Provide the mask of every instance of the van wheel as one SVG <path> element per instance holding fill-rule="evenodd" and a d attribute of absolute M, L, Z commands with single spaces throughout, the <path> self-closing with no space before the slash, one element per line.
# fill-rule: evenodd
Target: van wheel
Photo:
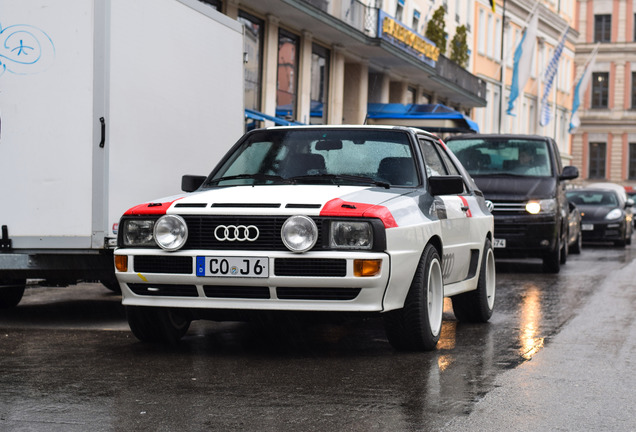
<path fill-rule="evenodd" d="M 570 250 L 570 253 L 575 254 L 580 254 L 582 249 L 582 236 L 580 232 L 579 233 L 575 242 L 572 246 Z"/>
<path fill-rule="evenodd" d="M 155 307 L 126 306 L 126 314 L 130 328 L 135 336 L 142 342 L 159 343 L 176 344 L 185 335 L 189 328 L 191 321 L 186 314 L 175 309 Z"/>
<path fill-rule="evenodd" d="M 19 279 L 15 280 L 0 280 L 0 309 L 12 308 L 18 305 L 22 298 L 26 287 L 26 279 Z"/>
<path fill-rule="evenodd" d="M 487 322 L 492 315 L 494 305 L 496 286 L 496 275 L 494 254 L 490 240 L 486 238 L 483 254 L 477 288 L 476 290 L 468 292 L 451 297 L 454 313 L 459 322 Z"/>
<path fill-rule="evenodd" d="M 546 273 L 551 273 L 555 274 L 560 272 L 561 257 L 561 253 L 562 249 L 560 237 L 559 238 L 556 246 L 553 250 L 546 253 L 543 258 L 543 271 Z"/>
<path fill-rule="evenodd" d="M 433 245 L 427 245 L 421 258 L 402 309 L 388 312 L 384 314 L 384 321 L 387 337 L 391 345 L 397 350 L 420 351 L 427 351 L 435 349 L 440 336 L 442 323 L 444 295 L 444 288 L 441 261 L 438 252 Z"/>
<path fill-rule="evenodd" d="M 563 242 L 560 255 L 560 264 L 562 265 L 566 264 L 567 260 L 567 257 L 569 253 L 569 245 L 568 241 L 569 237 L 569 234 L 567 234 Z"/>

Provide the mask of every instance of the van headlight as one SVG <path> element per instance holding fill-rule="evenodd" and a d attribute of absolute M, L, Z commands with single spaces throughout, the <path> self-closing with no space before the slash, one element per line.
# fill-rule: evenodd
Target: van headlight
<path fill-rule="evenodd" d="M 533 200 L 527 202 L 525 208 L 528 213 L 533 214 L 544 214 L 555 213 L 557 205 L 556 203 L 556 199 L 545 199 L 543 200 Z"/>
<path fill-rule="evenodd" d="M 334 221 L 331 223 L 330 236 L 330 247 L 338 249 L 372 249 L 373 245 L 373 230 L 371 224 L 367 222 L 351 221 Z"/>
<path fill-rule="evenodd" d="M 186 242 L 188 235 L 188 230 L 186 222 L 181 216 L 175 215 L 165 215 L 158 219 L 154 226 L 154 231 L 153 229 L 156 244 L 163 249 L 169 251 L 174 251 L 180 249 Z"/>

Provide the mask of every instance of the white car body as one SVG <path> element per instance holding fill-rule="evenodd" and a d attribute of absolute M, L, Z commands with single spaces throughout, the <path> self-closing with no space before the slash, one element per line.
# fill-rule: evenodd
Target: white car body
<path fill-rule="evenodd" d="M 121 220 L 120 231 L 127 220 L 164 215 L 178 215 L 187 222 L 189 236 L 199 236 L 199 228 L 193 228 L 202 220 L 209 220 L 206 247 L 189 247 L 189 243 L 174 252 L 156 247 L 130 247 L 123 244 L 121 232 L 116 257 L 125 257 L 128 267 L 116 269 L 125 306 L 177 308 L 183 310 L 325 311 L 350 312 L 386 312 L 403 308 L 418 265 L 427 245 L 433 244 L 439 253 L 443 278 L 443 295 L 448 297 L 477 290 L 487 242 L 493 235 L 493 219 L 481 194 L 459 163 L 438 138 L 418 130 L 405 128 L 373 127 L 378 130 L 397 130 L 449 154 L 448 160 L 455 164 L 464 184 L 464 193 L 432 196 L 426 186 L 428 166 L 424 169 L 422 153 L 413 150 L 421 183 L 412 187 L 390 187 L 381 185 L 335 184 L 247 184 L 201 188 L 193 192 L 154 201 L 130 209 Z M 332 229 L 331 220 L 374 221 L 374 250 L 357 250 L 330 248 L 323 237 L 310 251 L 300 253 L 278 247 L 263 249 L 255 246 L 254 237 L 270 235 L 279 243 L 280 224 L 293 215 L 302 215 L 318 222 L 321 235 Z M 353 262 L 357 260 L 381 260 L 378 274 L 363 277 L 355 275 Z M 183 273 L 172 273 L 160 266 L 176 259 L 186 261 Z M 263 273 L 246 277 L 240 275 L 242 263 L 258 267 Z M 225 276 L 211 275 L 220 270 L 217 265 L 224 260 L 236 266 L 236 276 L 223 267 Z M 352 133 L 373 129 L 369 127 L 352 128 Z M 349 130 L 322 126 L 321 130 Z M 342 269 L 334 274 L 333 263 Z M 290 265 L 292 269 L 280 270 L 282 265 Z M 267 276 L 263 277 L 266 262 Z"/>

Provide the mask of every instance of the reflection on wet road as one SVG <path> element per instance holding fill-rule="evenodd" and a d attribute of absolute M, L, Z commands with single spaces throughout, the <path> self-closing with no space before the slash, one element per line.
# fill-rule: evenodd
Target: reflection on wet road
<path fill-rule="evenodd" d="M 498 262 L 496 308 L 490 323 L 481 326 L 457 323 L 447 300 L 439 349 L 429 353 L 400 353 L 393 351 L 385 338 L 381 320 L 375 318 L 351 319 L 340 322 L 301 322 L 290 317 L 256 323 L 229 323 L 195 322 L 179 347 L 163 348 L 139 343 L 128 330 L 118 296 L 97 285 L 30 289 L 18 309 L 0 312 L 0 430 L 141 430 L 405 430 L 436 430 L 455 416 L 469 413 L 477 400 L 492 389 L 497 375 L 532 358 L 575 315 L 605 276 L 633 262 L 632 248 L 621 249 L 609 248 L 586 248 L 580 256 L 571 256 L 559 275 L 542 274 L 540 261 Z"/>

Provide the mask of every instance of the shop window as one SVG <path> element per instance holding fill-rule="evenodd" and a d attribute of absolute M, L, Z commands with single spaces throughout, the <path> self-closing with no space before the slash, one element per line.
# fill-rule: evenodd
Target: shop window
<path fill-rule="evenodd" d="M 601 72 L 597 73 L 592 73 L 592 95 L 591 108 L 597 109 L 608 108 L 609 96 L 609 73 L 605 72 Z"/>
<path fill-rule="evenodd" d="M 263 21 L 253 16 L 242 11 L 239 11 L 238 21 L 244 25 L 244 51 L 245 55 L 244 62 L 244 102 L 245 108 L 260 111 L 261 107 L 262 79 L 262 54 L 264 25 Z"/>
<path fill-rule="evenodd" d="M 594 142 L 589 144 L 589 163 L 588 178 L 593 179 L 605 179 L 606 154 L 606 143 L 598 142 Z"/>
<path fill-rule="evenodd" d="M 312 44 L 312 51 L 311 76 L 311 115 L 310 124 L 327 124 L 328 93 L 329 85 L 328 79 L 330 66 L 329 68 L 330 50 L 318 45 Z"/>
<path fill-rule="evenodd" d="M 296 120 L 297 88 L 298 53 L 299 37 L 293 34 L 280 28 L 279 33 L 278 55 L 276 111 L 276 116 L 292 120 Z"/>

